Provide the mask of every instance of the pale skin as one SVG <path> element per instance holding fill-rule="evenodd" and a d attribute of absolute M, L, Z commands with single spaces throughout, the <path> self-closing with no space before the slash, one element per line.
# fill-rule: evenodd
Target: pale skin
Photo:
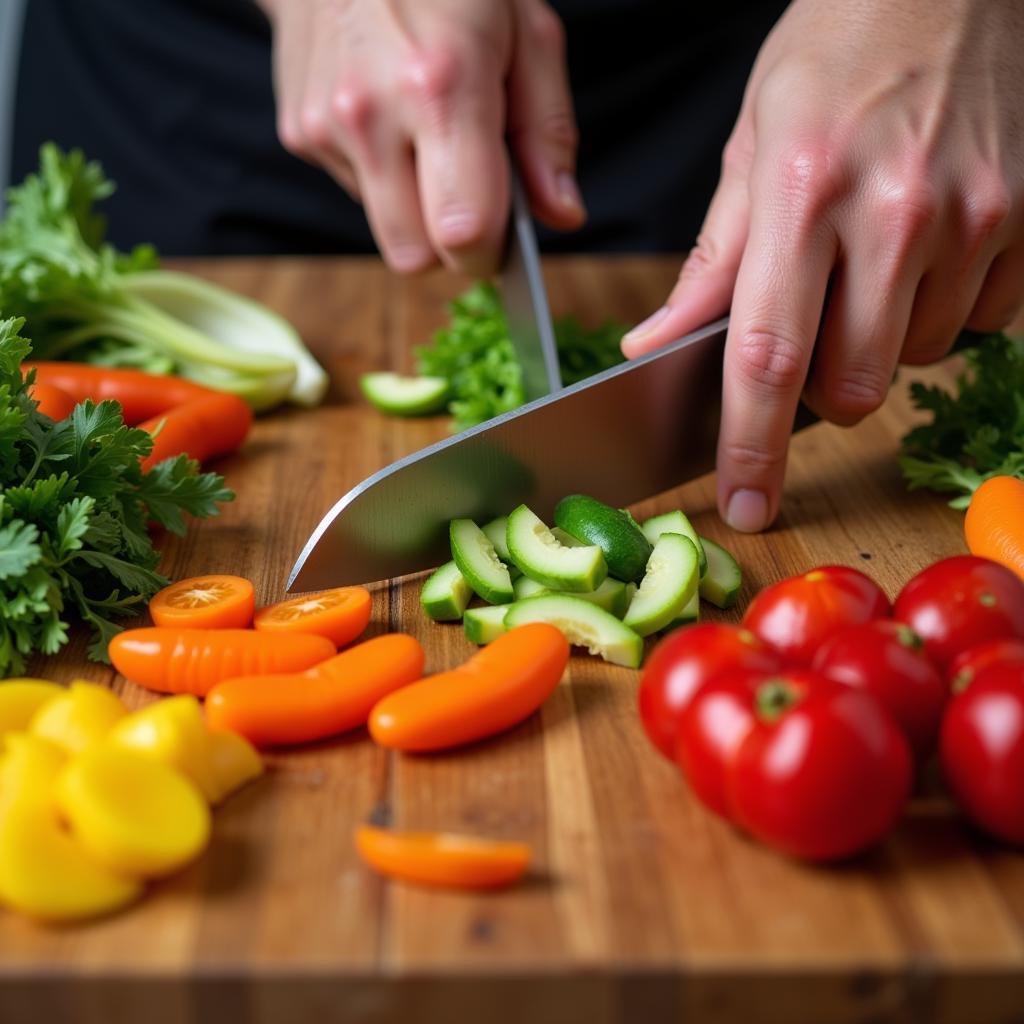
<path fill-rule="evenodd" d="M 761 49 L 722 163 L 721 178 L 698 240 L 665 304 L 623 339 L 626 356 L 642 355 L 730 311 L 717 468 L 719 511 L 732 527 L 752 532 L 768 527 L 779 511 L 791 424 L 800 397 L 828 421 L 851 425 L 880 406 L 899 363 L 924 364 L 945 356 L 961 328 L 1001 330 L 1022 313 L 1024 297 L 1024 3 L 1006 0 L 794 0 Z M 542 0 L 262 0 L 274 24 L 279 133 L 288 149 L 326 168 L 363 206 L 388 265 L 404 273 L 437 264 L 480 275 L 495 267 L 508 208 L 507 134 L 539 220 L 569 231 L 586 217 L 575 181 L 576 131 L 564 62 L 564 40 L 558 19 Z"/>

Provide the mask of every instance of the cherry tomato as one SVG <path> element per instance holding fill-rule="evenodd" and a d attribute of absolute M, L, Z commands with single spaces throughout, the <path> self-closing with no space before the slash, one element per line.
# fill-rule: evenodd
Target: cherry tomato
<path fill-rule="evenodd" d="M 173 627 L 227 629 L 246 628 L 252 624 L 255 604 L 254 587 L 250 580 L 233 575 L 210 574 L 178 581 L 160 590 L 149 601 L 149 611 L 154 624 L 159 627 Z"/>
<path fill-rule="evenodd" d="M 748 630 L 731 624 L 707 623 L 678 630 L 659 642 L 649 657 L 642 675 L 638 698 L 641 721 L 649 739 L 668 758 L 674 758 L 676 735 L 681 717 L 692 696 L 701 685 L 724 671 L 737 668 L 747 668 L 771 671 L 781 668 L 782 658 Z"/>
<path fill-rule="evenodd" d="M 856 688 L 835 682 L 808 670 L 793 670 L 781 678 L 767 678 L 758 686 L 754 700 L 755 720 L 735 754 L 728 778 L 730 800 L 736 822 L 759 839 L 794 856 L 814 860 L 830 860 L 854 855 L 883 837 L 895 825 L 910 792 L 913 765 L 907 740 L 877 700 Z"/>
<path fill-rule="evenodd" d="M 844 566 L 825 566 L 780 581 L 760 591 L 750 604 L 741 623 L 778 651 L 793 665 L 809 666 L 819 644 L 843 627 L 889 616 L 891 608 L 887 597 L 878 585 L 859 570 Z"/>
<path fill-rule="evenodd" d="M 922 758 L 934 748 L 948 692 L 941 674 L 924 652 L 922 639 L 908 626 L 890 619 L 882 619 L 844 629 L 824 642 L 815 655 L 811 668 L 830 679 L 867 691 L 880 701 L 904 733 L 917 757 Z"/>
<path fill-rule="evenodd" d="M 956 800 L 969 819 L 992 835 L 1018 845 L 1024 845 L 1024 664 L 1002 663 L 983 669 L 950 702 L 941 729 L 940 754 L 945 778 Z"/>
<path fill-rule="evenodd" d="M 955 693 L 964 689 L 979 672 L 991 665 L 1005 663 L 1024 664 L 1024 640 L 1008 639 L 1001 639 L 986 642 L 969 648 L 958 655 L 950 662 L 947 673 L 947 682 L 951 692 Z"/>
<path fill-rule="evenodd" d="M 926 652 L 943 671 L 958 654 L 984 641 L 1002 638 L 1024 638 L 1024 582 L 1004 566 L 981 557 L 967 555 L 951 557 L 932 564 L 911 579 L 896 598 L 893 617 L 909 624 L 924 640 Z"/>

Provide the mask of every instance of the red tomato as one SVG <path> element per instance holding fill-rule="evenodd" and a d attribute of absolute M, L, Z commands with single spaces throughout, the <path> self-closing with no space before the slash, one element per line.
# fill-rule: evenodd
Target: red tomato
<path fill-rule="evenodd" d="M 867 691 L 880 701 L 904 733 L 918 758 L 924 758 L 934 747 L 948 693 L 942 676 L 924 652 L 922 641 L 908 625 L 889 619 L 882 619 L 844 629 L 827 640 L 818 650 L 812 663 L 812 668 L 831 679 Z"/>
<path fill-rule="evenodd" d="M 941 729 L 940 752 L 945 778 L 955 798 L 969 819 L 992 835 L 1018 845 L 1024 845 L 1024 665 L 1005 663 L 990 666 L 978 673 L 965 689 L 950 701 Z"/>
<path fill-rule="evenodd" d="M 818 647 L 823 641 L 843 627 L 890 616 L 890 604 L 885 594 L 877 584 L 859 570 L 844 566 L 825 566 L 780 581 L 760 591 L 748 607 L 741 622 L 794 665 L 809 666 Z"/>
<path fill-rule="evenodd" d="M 675 631 L 656 646 L 649 657 L 642 675 L 638 698 L 641 721 L 650 741 L 668 758 L 674 758 L 676 735 L 682 714 L 696 691 L 702 684 L 726 670 L 744 668 L 772 671 L 782 667 L 782 658 L 748 630 L 730 624 L 706 623 Z"/>
<path fill-rule="evenodd" d="M 977 674 L 990 665 L 1008 663 L 1024 665 L 1024 640 L 1002 639 L 987 642 L 971 647 L 957 655 L 950 663 L 947 673 L 947 683 L 952 693 L 959 692 L 969 684 Z"/>
<path fill-rule="evenodd" d="M 932 564 L 911 579 L 897 597 L 894 608 L 894 617 L 907 623 L 924 639 L 926 653 L 944 670 L 958 654 L 985 641 L 1002 638 L 1024 638 L 1024 582 L 1004 566 L 981 557 L 966 555 L 951 557 Z"/>
<path fill-rule="evenodd" d="M 728 778 L 730 799 L 736 821 L 759 839 L 791 855 L 812 860 L 830 860 L 854 855 L 883 837 L 897 821 L 911 789 L 912 759 L 905 737 L 879 703 L 864 692 L 805 670 L 794 670 L 782 678 L 766 679 L 756 690 L 754 724 L 738 748 Z"/>

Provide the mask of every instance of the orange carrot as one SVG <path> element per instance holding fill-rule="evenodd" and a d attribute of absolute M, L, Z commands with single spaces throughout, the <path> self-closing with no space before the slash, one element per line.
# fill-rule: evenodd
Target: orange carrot
<path fill-rule="evenodd" d="M 234 731 L 258 746 L 294 744 L 325 738 L 363 725 L 375 703 L 388 694 L 422 677 L 425 653 L 417 640 L 405 634 L 386 634 L 356 645 L 301 674 L 243 676 L 222 681 L 209 692 L 206 705 L 207 721 L 212 729 Z"/>
<path fill-rule="evenodd" d="M 1002 563 L 1024 579 L 1024 481 L 1011 476 L 996 476 L 985 481 L 975 491 L 967 511 L 965 521 L 965 534 L 968 547 L 972 553 Z"/>
<path fill-rule="evenodd" d="M 272 674 L 300 672 L 331 657 L 336 652 L 332 643 L 326 638 L 308 635 L 274 635 L 242 629 L 191 629 L 151 627 L 124 631 L 113 638 L 108 647 L 113 666 L 128 679 L 149 689 L 165 693 L 188 693 L 204 697 L 218 682 L 240 675 Z"/>
<path fill-rule="evenodd" d="M 531 853 L 529 845 L 516 842 L 503 842 L 447 833 L 402 832 L 361 825 L 355 832 L 355 845 L 362 859 L 375 870 L 390 877 L 421 884 L 472 889 L 496 888 L 511 884 L 523 876 L 528 866 Z"/>
<path fill-rule="evenodd" d="M 383 746 L 406 751 L 431 751 L 462 745 L 510 728 L 534 712 L 556 687 L 568 662 L 569 646 L 559 629 L 545 623 L 531 623 L 508 631 L 456 669 L 427 677 L 384 698 L 373 708 L 368 723 L 372 737 Z"/>
<path fill-rule="evenodd" d="M 360 635 L 368 624 L 372 609 L 372 601 L 369 592 L 364 587 L 343 587 L 289 600 L 262 608 L 255 614 L 254 625 L 256 629 L 274 632 L 302 632 L 326 636 L 340 648 Z"/>
<path fill-rule="evenodd" d="M 62 420 L 68 416 L 76 404 L 72 396 L 62 389 L 53 384 L 42 382 L 37 380 L 29 389 L 31 397 L 38 403 L 38 411 L 56 421 Z"/>
<path fill-rule="evenodd" d="M 236 451 L 244 441 L 251 427 L 253 418 L 252 410 L 244 400 L 233 394 L 210 391 L 143 422 L 137 426 L 154 435 L 153 452 L 141 463 L 145 470 L 163 460 L 184 453 L 200 462 Z"/>

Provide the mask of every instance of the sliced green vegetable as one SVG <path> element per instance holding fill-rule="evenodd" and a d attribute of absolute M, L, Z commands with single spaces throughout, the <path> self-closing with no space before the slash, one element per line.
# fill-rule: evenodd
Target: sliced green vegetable
<path fill-rule="evenodd" d="M 389 372 L 363 373 L 359 382 L 364 395 L 379 410 L 396 416 L 412 416 L 429 414 L 438 411 L 444 407 L 448 391 L 448 381 L 444 378 L 424 376 L 420 377 L 403 376 Z"/>
<path fill-rule="evenodd" d="M 700 581 L 699 590 L 700 597 L 719 608 L 726 609 L 734 605 L 742 585 L 742 574 L 739 564 L 728 551 L 713 541 L 702 537 L 701 540 L 708 557 L 708 570 L 704 578 Z"/>
<path fill-rule="evenodd" d="M 690 625 L 699 622 L 700 618 L 700 601 L 699 594 L 696 590 L 691 599 L 675 619 L 673 619 L 665 629 L 666 632 L 680 627 Z"/>
<path fill-rule="evenodd" d="M 627 611 L 623 621 L 643 637 L 663 629 L 678 616 L 697 591 L 698 579 L 698 560 L 697 549 L 689 539 L 678 534 L 662 534 L 655 545 L 647 565 L 647 570 L 636 594 Z"/>
<path fill-rule="evenodd" d="M 526 505 L 521 505 L 509 516 L 507 528 L 507 543 L 513 561 L 522 572 L 554 590 L 574 592 L 595 590 L 607 574 L 607 566 L 599 546 L 570 547 L 560 544 L 545 524 Z"/>
<path fill-rule="evenodd" d="M 514 596 L 516 601 L 541 594 L 547 594 L 552 592 L 550 588 L 526 575 L 520 575 L 513 583 Z"/>
<path fill-rule="evenodd" d="M 599 606 L 619 618 L 623 616 L 629 604 L 627 585 L 611 577 L 607 577 L 594 592 L 576 592 L 571 595 Z M 562 594 L 570 597 L 568 592 L 551 590 L 540 583 L 524 575 L 514 582 L 513 587 L 516 601 L 541 594 Z"/>
<path fill-rule="evenodd" d="M 531 622 L 546 622 L 561 630 L 570 643 L 587 648 L 590 653 L 599 655 L 608 662 L 632 668 L 639 667 L 643 654 L 643 642 L 640 636 L 607 611 L 575 595 L 553 594 L 532 597 L 516 602 L 506 615 L 505 624 L 508 629 Z"/>
<path fill-rule="evenodd" d="M 602 549 L 609 574 L 624 581 L 633 581 L 641 578 L 653 547 L 629 513 L 612 507 L 590 496 L 577 494 L 564 497 L 555 508 L 554 515 L 557 526 L 583 543 L 597 545 Z"/>
<path fill-rule="evenodd" d="M 564 546 L 569 547 L 587 547 L 587 543 L 572 536 L 556 525 L 551 528 L 551 532 L 555 539 Z"/>
<path fill-rule="evenodd" d="M 470 519 L 456 519 L 450 523 L 450 541 L 453 558 L 459 570 L 475 593 L 490 604 L 512 603 L 514 597 L 512 583 L 507 567 L 500 561 L 493 545 L 481 529 Z"/>
<path fill-rule="evenodd" d="M 421 591 L 420 602 L 427 615 L 436 621 L 455 621 L 461 619 L 472 596 L 472 589 L 459 570 L 455 562 L 450 560 L 439 568 L 426 580 Z"/>
<path fill-rule="evenodd" d="M 701 539 L 692 525 L 688 517 L 680 510 L 675 510 L 649 518 L 645 521 L 642 528 L 644 535 L 653 546 L 664 533 L 675 533 L 686 537 L 697 547 L 699 562 L 699 572 L 702 579 L 707 571 L 707 558 Z"/>
<path fill-rule="evenodd" d="M 479 645 L 485 645 L 491 643 L 506 631 L 505 618 L 512 604 L 470 608 L 464 612 L 463 621 L 465 634 L 470 641 Z"/>
<path fill-rule="evenodd" d="M 521 576 L 521 571 L 513 564 L 507 544 L 507 516 L 500 516 L 488 522 L 481 528 L 494 547 L 498 556 L 508 569 L 512 580 L 514 581 Z"/>

